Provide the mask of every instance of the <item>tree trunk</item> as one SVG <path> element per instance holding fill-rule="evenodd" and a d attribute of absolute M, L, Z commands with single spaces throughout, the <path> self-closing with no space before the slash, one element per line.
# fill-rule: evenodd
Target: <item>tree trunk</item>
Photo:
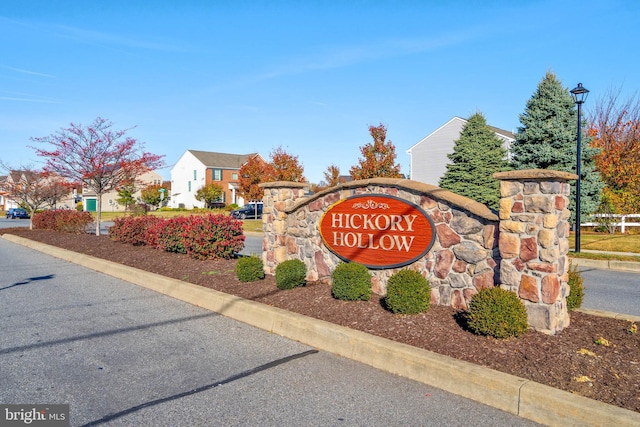
<path fill-rule="evenodd" d="M 96 227 L 95 232 L 96 230 L 96 236 L 100 236 L 100 223 L 101 219 L 102 201 L 102 195 L 101 193 L 97 193 L 96 208 Z"/>

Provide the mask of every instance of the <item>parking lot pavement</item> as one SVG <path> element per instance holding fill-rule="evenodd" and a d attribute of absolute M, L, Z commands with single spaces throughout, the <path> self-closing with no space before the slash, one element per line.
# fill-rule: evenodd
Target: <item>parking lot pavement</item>
<path fill-rule="evenodd" d="M 536 425 L 511 414 L 308 347 L 205 310 L 0 239 L 0 326 L 3 332 L 0 336 L 0 404 L 70 404 L 71 425 L 151 425 L 155 426 L 246 425 L 364 426 L 411 425 Z"/>

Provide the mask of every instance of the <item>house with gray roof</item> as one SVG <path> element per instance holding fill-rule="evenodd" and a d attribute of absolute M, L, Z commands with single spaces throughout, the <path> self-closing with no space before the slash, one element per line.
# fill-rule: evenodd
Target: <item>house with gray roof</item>
<path fill-rule="evenodd" d="M 437 186 L 440 179 L 446 171 L 446 166 L 450 162 L 447 155 L 453 153 L 455 141 L 459 139 L 462 129 L 468 120 L 458 117 L 454 117 L 446 123 L 422 139 L 406 151 L 410 158 L 410 179 L 421 182 Z M 509 151 L 510 146 L 515 140 L 515 135 L 511 132 L 494 127 L 489 126 L 504 143 L 506 149 Z"/>
<path fill-rule="evenodd" d="M 238 176 L 240 168 L 250 159 L 256 156 L 265 161 L 258 153 L 242 154 L 236 154 L 191 150 L 187 150 L 176 163 L 171 170 L 171 193 L 168 206 L 176 208 L 183 207 L 189 209 L 196 207 L 203 208 L 206 204 L 195 199 L 195 193 L 206 184 L 213 182 L 221 186 L 223 190 L 223 194 L 219 202 L 224 205 L 233 204 L 243 205 L 245 200 L 239 195 Z"/>

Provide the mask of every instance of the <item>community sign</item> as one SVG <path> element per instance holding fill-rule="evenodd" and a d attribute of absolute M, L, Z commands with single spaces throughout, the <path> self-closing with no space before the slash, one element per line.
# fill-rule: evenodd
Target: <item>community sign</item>
<path fill-rule="evenodd" d="M 435 227 L 433 221 L 421 207 L 397 197 L 377 194 L 360 194 L 341 200 L 329 207 L 322 217 L 320 223 L 320 233 L 327 248 L 344 261 L 356 262 L 373 269 L 395 268 L 410 264 L 427 254 L 435 242 Z"/>

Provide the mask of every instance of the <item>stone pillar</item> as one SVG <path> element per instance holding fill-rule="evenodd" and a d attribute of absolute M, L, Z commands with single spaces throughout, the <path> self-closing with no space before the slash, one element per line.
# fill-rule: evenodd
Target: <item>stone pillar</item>
<path fill-rule="evenodd" d="M 494 178 L 499 179 L 501 196 L 500 204 L 499 249 L 501 257 L 499 284 L 503 287 L 517 293 L 527 309 L 529 325 L 539 331 L 551 334 L 561 331 L 569 325 L 569 316 L 566 304 L 566 297 L 569 293 L 568 278 L 569 224 L 570 212 L 568 208 L 570 189 L 568 181 L 577 179 L 577 175 L 571 173 L 548 170 L 521 170 L 493 174 Z"/>
<path fill-rule="evenodd" d="M 270 182 L 259 185 L 264 189 L 263 204 L 263 214 L 262 218 L 263 222 L 264 237 L 263 244 L 263 261 L 265 274 L 274 275 L 276 266 L 287 259 L 288 250 L 287 246 L 292 244 L 287 239 L 287 215 L 284 210 L 293 206 L 296 200 L 305 196 L 305 191 L 308 186 L 306 183 L 302 183 L 279 181 L 281 182 Z"/>

